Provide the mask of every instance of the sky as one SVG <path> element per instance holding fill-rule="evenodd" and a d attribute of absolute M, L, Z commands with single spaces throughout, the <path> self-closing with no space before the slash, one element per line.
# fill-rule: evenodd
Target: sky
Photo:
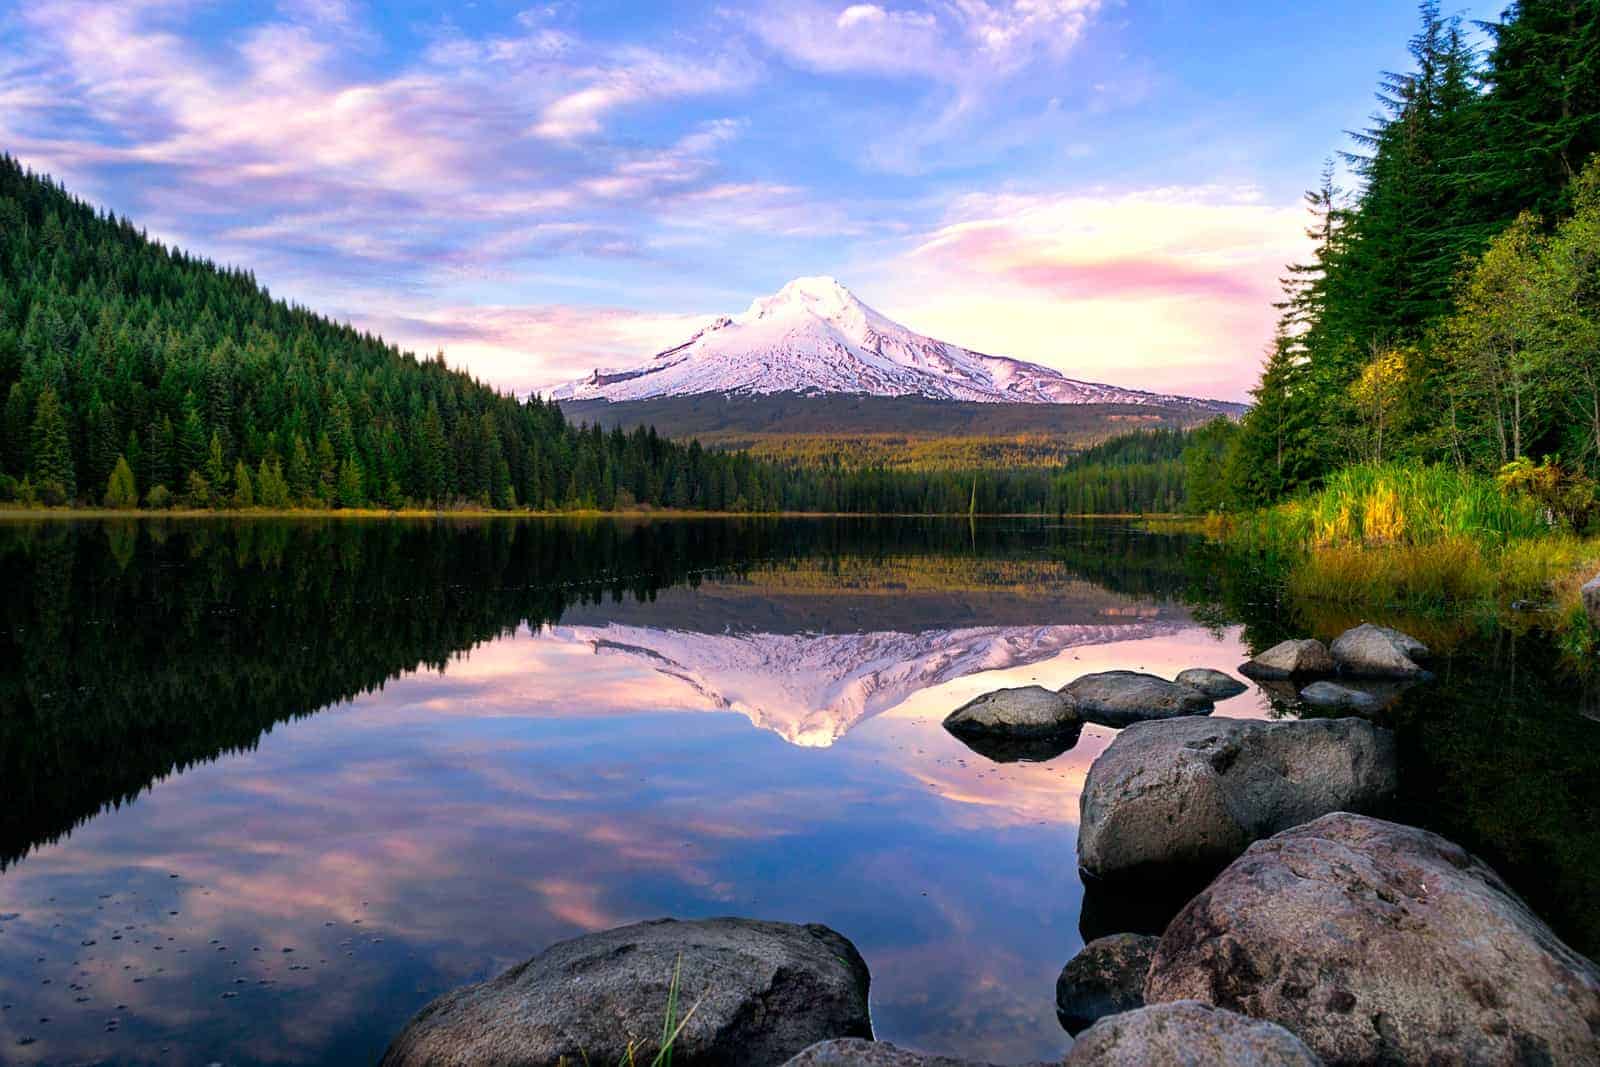
<path fill-rule="evenodd" d="M 596 368 L 632 365 L 800 275 L 832 274 L 870 305 L 917 331 L 982 351 L 1037 361 L 1084 380 L 1244 400 L 1271 335 L 1278 276 L 1305 251 L 1303 194 L 1349 129 L 1367 124 L 1379 71 L 1402 68 L 1418 16 L 1412 3 L 1354 0 L 1336 5 L 1066 0 L 639 2 L 429 5 L 330 0 L 229 4 L 181 0 L 0 2 L 0 148 L 167 242 L 253 272 L 273 293 L 446 360 L 507 391 L 544 391 Z"/>

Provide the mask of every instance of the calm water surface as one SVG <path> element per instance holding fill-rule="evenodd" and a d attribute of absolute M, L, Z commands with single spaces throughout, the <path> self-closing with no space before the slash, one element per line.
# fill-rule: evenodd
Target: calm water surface
<path fill-rule="evenodd" d="M 1078 795 L 1086 770 L 1114 733 L 1090 726 L 1072 749 L 1044 762 L 996 763 L 947 736 L 939 720 L 969 697 L 1007 684 L 1058 686 L 1091 669 L 1233 668 L 1253 650 L 1290 633 L 1328 633 L 1353 620 L 1283 606 L 1195 540 L 1112 524 L 824 522 L 11 525 L 0 535 L 0 1062 L 341 1063 L 373 1061 L 409 1016 L 440 991 L 492 975 L 564 937 L 649 917 L 736 915 L 827 923 L 855 941 L 871 968 L 873 1022 L 880 1037 L 936 1051 L 1012 1060 L 1058 1056 L 1070 1043 L 1053 1014 L 1058 969 L 1103 922 L 1074 870 Z M 1582 952 L 1600 947 L 1593 902 L 1600 887 L 1600 728 L 1578 683 L 1537 636 L 1509 625 L 1448 628 L 1422 620 L 1403 621 L 1445 651 L 1440 680 L 1387 713 L 1405 756 L 1403 815 L 1480 850 Z M 1295 714 L 1293 705 L 1257 688 L 1217 708 L 1231 717 Z"/>

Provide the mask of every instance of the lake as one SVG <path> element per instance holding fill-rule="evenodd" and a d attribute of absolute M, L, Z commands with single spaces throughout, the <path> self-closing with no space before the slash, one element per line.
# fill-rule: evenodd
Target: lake
<path fill-rule="evenodd" d="M 1264 579 L 1195 538 L 1109 521 L 711 520 L 655 521 L 12 523 L 0 536 L 0 1059 L 6 1062 L 335 1063 L 374 1061 L 412 1013 L 445 989 L 491 976 L 563 938 L 648 917 L 737 915 L 829 924 L 856 943 L 871 969 L 873 1022 L 879 1037 L 930 1050 L 1007 1061 L 1058 1056 L 1071 1042 L 1054 1018 L 1054 979 L 1085 939 L 1123 923 L 1085 893 L 1074 863 L 1079 787 L 1114 731 L 1089 725 L 1074 748 L 1039 762 L 995 762 L 946 734 L 940 720 L 972 696 L 1007 685 L 1060 685 L 1096 669 L 1234 668 L 1253 651 L 1287 636 L 1330 636 L 1357 617 L 1280 602 Z M 1600 719 L 1595 696 L 1524 616 L 1469 623 L 1383 617 L 1435 645 L 1439 677 L 1384 714 L 1402 753 L 1401 819 L 1438 830 L 1485 857 L 1581 953 L 1600 948 Z M 1254 686 L 1216 714 L 1257 718 L 1299 713 L 1292 701 Z"/>

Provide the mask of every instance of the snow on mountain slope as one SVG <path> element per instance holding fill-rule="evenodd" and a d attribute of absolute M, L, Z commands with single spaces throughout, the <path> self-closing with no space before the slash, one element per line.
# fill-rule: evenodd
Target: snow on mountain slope
<path fill-rule="evenodd" d="M 805 277 L 790 282 L 774 295 L 755 300 L 742 315 L 720 318 L 682 344 L 658 354 L 639 368 L 596 372 L 554 391 L 552 399 L 625 401 L 715 393 L 862 393 L 883 396 L 919 396 L 960 401 L 1054 404 L 1111 403 L 1210 407 L 1211 402 L 1079 381 L 1040 365 L 975 352 L 921 335 L 872 310 L 832 277 Z"/>
<path fill-rule="evenodd" d="M 1071 648 L 1171 634 L 1193 626 L 1188 620 L 1155 620 L 1136 623 L 977 627 L 906 632 L 776 634 L 757 632 L 702 633 L 612 623 L 604 626 L 556 626 L 547 632 L 551 640 L 591 646 L 596 654 L 626 657 L 687 684 L 715 706 L 742 713 L 758 727 L 771 730 L 794 745 L 827 748 L 863 720 L 894 707 L 922 689 L 981 671 L 1000 670 L 1040 662 Z"/>

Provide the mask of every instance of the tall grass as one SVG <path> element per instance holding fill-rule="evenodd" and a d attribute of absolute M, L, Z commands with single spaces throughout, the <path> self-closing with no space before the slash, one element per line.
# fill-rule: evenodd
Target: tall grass
<path fill-rule="evenodd" d="M 1287 590 L 1295 597 L 1351 604 L 1432 607 L 1514 599 L 1540 599 L 1550 595 L 1555 585 L 1600 565 L 1600 540 L 1580 538 L 1558 530 L 1542 507 L 1526 496 L 1504 492 L 1489 478 L 1442 467 L 1420 467 L 1390 464 L 1350 467 L 1330 477 L 1321 490 L 1271 509 L 1222 523 L 1213 532 L 1232 546 L 1279 562 Z"/>

